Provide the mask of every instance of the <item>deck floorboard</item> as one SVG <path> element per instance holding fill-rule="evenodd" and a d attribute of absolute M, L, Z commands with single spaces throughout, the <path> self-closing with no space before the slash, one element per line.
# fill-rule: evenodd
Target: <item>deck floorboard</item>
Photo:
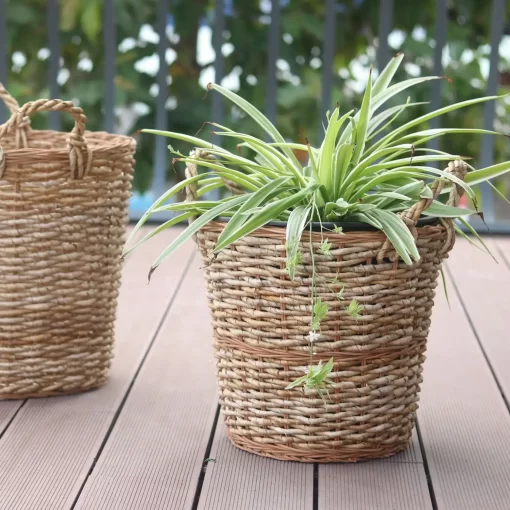
<path fill-rule="evenodd" d="M 75 508 L 84 510 L 187 509 L 192 507 L 217 407 L 212 347 L 207 305 L 197 256 L 191 270 L 186 276 L 148 358 L 137 379 L 101 456 Z"/>
<path fill-rule="evenodd" d="M 438 288 L 424 372 L 424 380 L 418 416 L 423 443 L 438 510 L 507 510 L 510 506 L 510 416 L 492 373 L 461 304 L 456 290 L 450 280 L 449 287 L 450 310 L 442 290 Z M 474 292 L 474 278 L 465 275 L 464 292 Z M 491 319 L 503 321 L 505 317 L 501 315 Z M 480 306 L 485 307 L 489 304 L 481 300 Z M 457 250 L 466 248 L 459 243 Z M 451 264 L 458 257 L 454 254 Z"/>
<path fill-rule="evenodd" d="M 233 447 L 227 439 L 221 416 L 216 424 L 217 398 L 209 317 L 199 259 L 191 242 L 156 272 L 150 286 L 146 282 L 147 268 L 176 231 L 172 230 L 160 236 L 129 260 L 124 269 L 118 316 L 116 353 L 110 382 L 97 391 L 66 397 L 0 402 L 0 510 L 232 510 L 338 510 L 508 510 L 510 506 L 510 415 L 506 402 L 510 396 L 510 346 L 507 323 L 510 312 L 510 238 L 489 238 L 486 243 L 500 260 L 499 265 L 460 239 L 448 262 L 446 271 L 451 310 L 440 285 L 437 291 L 418 416 L 423 452 L 416 434 L 408 451 L 388 459 L 351 465 L 312 465 L 277 461 L 248 454 Z"/>
<path fill-rule="evenodd" d="M 191 243 L 160 270 L 159 276 L 151 285 L 147 286 L 147 271 L 154 259 L 178 232 L 174 231 L 164 234 L 127 261 L 123 271 L 123 281 L 119 301 L 115 357 L 109 382 L 100 389 L 77 395 L 29 400 L 20 410 L 0 440 L 0 509 L 5 510 L 54 510 L 71 508 L 96 458 L 125 395 L 150 343 L 160 324 L 181 277 L 194 251 Z M 10 413 L 15 402 L 0 402 L 0 413 Z"/>

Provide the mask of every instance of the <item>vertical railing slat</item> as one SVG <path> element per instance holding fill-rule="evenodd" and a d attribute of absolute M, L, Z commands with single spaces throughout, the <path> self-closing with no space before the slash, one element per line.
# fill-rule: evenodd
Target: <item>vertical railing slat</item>
<path fill-rule="evenodd" d="M 6 0 L 0 0 L 0 82 L 7 88 L 8 70 L 8 62 L 7 37 Z M 0 100 L 0 124 L 6 122 L 8 115 L 8 111 L 4 104 Z"/>
<path fill-rule="evenodd" d="M 377 53 L 377 64 L 379 72 L 386 66 L 390 58 L 390 53 L 388 41 L 388 36 L 392 29 L 393 21 L 394 0 L 380 0 L 379 21 L 379 45 Z"/>
<path fill-rule="evenodd" d="M 224 58 L 222 53 L 223 37 L 223 33 L 225 29 L 224 0 L 216 0 L 215 3 L 214 28 L 213 39 L 213 48 L 215 52 L 215 83 L 220 84 L 224 74 Z M 222 125 L 223 119 L 223 103 L 221 94 L 217 93 L 213 93 L 212 98 L 212 117 L 213 121 Z M 215 144 L 220 145 L 220 139 L 215 139 Z"/>
<path fill-rule="evenodd" d="M 323 141 L 324 133 L 322 126 L 326 112 L 331 108 L 331 97 L 333 81 L 333 64 L 335 53 L 336 29 L 336 0 L 326 0 L 326 4 L 324 24 L 323 64 L 321 99 L 321 112 L 319 126 L 319 141 Z"/>
<path fill-rule="evenodd" d="M 60 68 L 60 51 L 59 28 L 59 9 L 58 0 L 48 0 L 47 11 L 47 19 L 48 43 L 50 51 L 49 62 L 49 74 L 48 78 L 49 84 L 50 98 L 58 98 L 60 94 L 59 89 L 58 81 L 57 81 Z M 49 129 L 57 131 L 61 129 L 61 120 L 58 112 L 50 112 L 48 121 Z"/>
<path fill-rule="evenodd" d="M 506 0 L 493 0 L 492 9 L 490 31 L 490 45 L 491 49 L 490 60 L 490 66 L 486 92 L 488 96 L 497 94 L 499 69 L 498 68 L 499 58 L 499 46 L 503 34 L 505 18 Z M 489 224 L 495 221 L 495 215 L 493 195 L 492 189 L 485 183 L 481 185 L 482 201 L 482 205 L 485 221 Z M 482 139 L 480 162 L 481 168 L 492 165 L 494 161 L 494 139 L 492 135 L 484 135 Z M 483 123 L 484 129 L 492 130 L 495 116 L 495 104 L 493 101 L 485 102 L 483 113 Z"/>
<path fill-rule="evenodd" d="M 222 48 L 224 40 L 225 22 L 225 9 L 232 10 L 232 3 L 225 4 L 225 0 L 215 0 L 214 24 L 213 37 L 213 47 L 215 54 L 215 62 L 214 66 L 215 74 L 215 83 L 220 84 L 224 76 L 224 57 L 222 52 Z M 223 96 L 215 91 L 212 96 L 212 109 L 211 113 L 213 121 L 219 124 L 223 124 L 223 118 L 224 114 L 223 107 Z M 220 194 L 219 190 L 213 190 L 203 196 L 207 200 L 215 200 L 219 198 Z M 214 141 L 215 145 L 222 146 L 222 137 L 215 137 Z"/>
<path fill-rule="evenodd" d="M 277 107 L 276 94 L 277 96 L 277 86 L 276 63 L 280 53 L 281 26 L 280 17 L 280 0 L 271 0 L 271 23 L 269 28 L 267 64 L 266 106 L 265 107 L 266 115 L 272 123 L 276 123 Z"/>
<path fill-rule="evenodd" d="M 115 79 L 116 67 L 115 63 L 116 57 L 116 34 L 115 17 L 113 0 L 104 0 L 103 17 L 104 62 L 104 127 L 105 131 L 114 132 L 115 114 Z"/>
<path fill-rule="evenodd" d="M 164 131 L 167 130 L 168 119 L 166 107 L 168 96 L 168 87 L 167 82 L 168 70 L 168 66 L 166 62 L 166 52 L 168 45 L 168 39 L 166 34 L 166 30 L 168 15 L 168 0 L 159 0 L 158 5 L 157 31 L 159 36 L 158 50 L 159 64 L 159 69 L 157 74 L 158 94 L 156 101 L 156 112 L 155 121 L 156 129 Z M 167 152 L 168 139 L 161 136 L 155 137 L 154 156 L 154 163 L 153 192 L 155 196 L 161 196 L 165 189 L 166 182 Z"/>
<path fill-rule="evenodd" d="M 447 38 L 447 0 L 437 0 L 436 7 L 435 41 L 433 72 L 434 76 L 439 76 L 443 75 L 443 70 L 442 57 L 443 51 Z M 442 107 L 441 89 L 442 91 L 443 80 L 432 80 L 430 90 L 431 94 L 430 107 L 430 112 L 438 109 Z M 428 147 L 434 150 L 439 150 L 439 139 L 436 138 L 429 141 Z M 430 120 L 429 127 L 435 129 L 440 127 L 440 118 L 437 117 Z"/>

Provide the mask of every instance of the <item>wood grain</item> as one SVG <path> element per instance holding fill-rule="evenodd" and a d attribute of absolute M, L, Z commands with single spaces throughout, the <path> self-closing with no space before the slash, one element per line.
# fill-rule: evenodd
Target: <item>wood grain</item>
<path fill-rule="evenodd" d="M 414 433 L 410 447 L 404 452 L 393 457 L 386 459 L 354 464 L 335 464 L 319 466 L 318 505 L 319 510 L 401 510 L 432 510 L 432 504 L 427 484 L 426 474 L 416 433 Z"/>
<path fill-rule="evenodd" d="M 76 508 L 91 510 L 126 510 L 144 508 L 154 510 L 173 509 L 191 509 L 217 406 L 211 331 L 200 263 L 197 257 L 183 283 L 148 358 L 139 375 L 100 459 L 87 483 Z"/>
<path fill-rule="evenodd" d="M 447 266 L 460 296 L 461 301 L 469 317 L 477 337 L 480 342 L 497 379 L 508 401 L 510 398 L 510 338 L 508 320 L 510 316 L 510 270 L 501 256 L 494 240 L 487 238 L 485 241 L 490 251 L 499 260 L 498 264 L 486 253 L 474 248 L 466 241 L 459 241 L 449 261 Z"/>
<path fill-rule="evenodd" d="M 210 454 L 213 461 L 209 461 L 199 503 L 198 510 L 229 510 L 233 509 L 260 510 L 311 510 L 313 506 L 313 465 L 291 462 L 283 462 L 250 454 L 235 448 L 226 437 L 221 415 Z"/>
<path fill-rule="evenodd" d="M 151 263 L 178 231 L 171 231 L 163 234 L 133 256 L 125 266 L 118 310 L 116 354 L 109 383 L 99 390 L 73 396 L 30 400 L 20 411 L 0 441 L 0 507 L 4 510 L 53 510 L 70 508 L 90 470 L 119 407 L 171 300 L 193 251 L 191 243 L 160 269 L 150 286 L 147 285 L 147 272 Z"/>
<path fill-rule="evenodd" d="M 442 291 L 438 291 L 429 341 L 428 358 L 425 364 L 423 389 L 418 417 L 426 456 L 439 510 L 508 510 L 510 499 L 510 416 L 488 365 L 474 335 L 454 288 L 449 284 L 450 310 Z M 507 316 L 501 315 L 493 320 L 506 321 Z M 487 310 L 487 303 L 482 299 L 479 305 Z"/>

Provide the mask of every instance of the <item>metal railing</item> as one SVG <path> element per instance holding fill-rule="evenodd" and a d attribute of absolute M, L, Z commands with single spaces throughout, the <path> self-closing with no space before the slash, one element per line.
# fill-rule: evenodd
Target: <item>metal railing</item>
<path fill-rule="evenodd" d="M 103 33 L 105 53 L 104 70 L 104 129 L 111 132 L 114 128 L 115 84 L 115 64 L 118 42 L 116 38 L 114 0 L 103 0 Z M 334 0 L 324 0 L 325 9 L 322 60 L 321 114 L 325 114 L 331 103 L 333 76 L 333 63 L 336 52 L 342 49 L 335 46 L 340 4 Z M 271 20 L 268 31 L 267 84 L 265 103 L 265 113 L 273 122 L 276 118 L 276 104 L 277 80 L 276 65 L 279 55 L 281 36 L 281 5 L 290 1 L 272 0 Z M 499 45 L 503 35 L 506 7 L 506 0 L 493 0 L 490 4 L 491 16 L 489 40 L 491 48 L 489 73 L 486 90 L 487 96 L 497 93 Z M 59 88 L 57 78 L 60 66 L 59 15 L 59 0 L 47 0 L 47 13 L 48 46 L 50 51 L 48 80 L 51 97 L 59 97 Z M 232 12 L 232 0 L 215 0 L 213 48 L 216 56 L 214 64 L 216 83 L 224 77 L 224 59 L 221 49 L 224 39 L 225 15 Z M 388 37 L 393 27 L 394 0 L 380 0 L 378 31 L 379 43 L 376 62 L 379 69 L 383 67 L 391 57 Z M 439 75 L 443 73 L 442 56 L 447 40 L 447 0 L 436 0 L 436 7 L 434 65 L 434 74 Z M 164 192 L 166 184 L 166 171 L 168 160 L 167 141 L 161 137 L 157 137 L 154 148 L 154 175 L 152 185 L 152 195 L 159 196 Z M 168 93 L 166 82 L 168 67 L 160 64 L 156 80 L 160 88 L 156 100 L 155 129 L 167 130 L 168 117 L 165 109 Z M 171 0 L 159 0 L 156 30 L 159 36 L 157 53 L 161 62 L 165 62 L 165 55 L 169 42 L 166 32 L 168 15 L 171 9 Z M 7 22 L 7 0 L 0 0 L 0 82 L 6 83 L 8 74 Z M 495 214 L 493 190 L 487 185 L 481 188 L 485 221 L 493 232 L 510 232 L 510 222 L 497 223 Z M 482 167 L 494 164 L 494 137 L 484 135 L 482 142 L 480 160 Z M 216 122 L 223 123 L 223 102 L 220 94 L 213 94 L 211 118 Z M 442 80 L 431 82 L 431 109 L 441 108 L 441 96 Z M 493 101 L 484 104 L 483 127 L 490 130 L 494 126 L 495 108 Z M 49 119 L 49 128 L 58 130 L 60 126 L 59 116 L 55 112 Z M 131 215 L 134 220 L 143 213 L 143 209 L 132 206 Z M 6 111 L 0 104 L 0 121 L 5 120 Z M 431 128 L 439 128 L 439 118 L 431 121 Z M 437 147 L 438 142 L 434 139 L 432 147 Z"/>

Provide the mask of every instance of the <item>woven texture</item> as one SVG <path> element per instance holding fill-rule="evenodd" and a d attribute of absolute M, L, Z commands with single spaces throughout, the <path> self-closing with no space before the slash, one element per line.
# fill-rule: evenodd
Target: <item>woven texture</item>
<path fill-rule="evenodd" d="M 263 227 L 213 256 L 212 252 L 224 224 L 212 222 L 197 234 L 197 242 L 204 260 L 208 296 L 212 317 L 221 407 L 229 436 L 234 445 L 251 452 L 278 459 L 308 462 L 350 462 L 389 456 L 406 448 L 414 425 L 430 318 L 440 266 L 455 242 L 451 221 L 417 228 L 414 223 L 431 201 L 423 200 L 402 216 L 415 236 L 421 260 L 409 266 L 400 261 L 382 233 L 378 231 L 327 233 L 331 256 L 320 254 L 319 247 L 323 237 L 319 232 L 311 235 L 316 271 L 316 293 L 329 308 L 327 318 L 321 322 L 320 338 L 313 343 L 314 363 L 334 358 L 334 366 L 323 396 L 312 389 L 285 389 L 292 381 L 304 375 L 310 362 L 308 336 L 312 312 L 312 268 L 309 233 L 302 238 L 303 260 L 291 282 L 286 274 L 285 228 Z M 360 318 L 354 320 L 345 309 L 354 298 L 364 307 Z M 462 178 L 468 168 L 463 163 L 451 163 L 448 170 Z M 455 185 L 448 203 L 455 204 L 463 190 Z M 439 181 L 432 186 L 435 197 L 441 190 L 444 182 Z"/>
<path fill-rule="evenodd" d="M 81 109 L 68 102 L 57 100 L 41 100 L 29 103 L 20 108 L 0 84 L 0 99 L 4 100 L 12 114 L 10 120 L 0 127 L 0 398 L 19 398 L 70 393 L 97 387 L 107 379 L 112 356 L 114 337 L 114 324 L 120 278 L 120 257 L 124 239 L 134 162 L 135 142 L 129 137 L 85 131 L 86 118 Z M 31 130 L 29 123 L 30 115 L 44 110 L 62 111 L 74 116 L 75 124 L 71 133 Z"/>

